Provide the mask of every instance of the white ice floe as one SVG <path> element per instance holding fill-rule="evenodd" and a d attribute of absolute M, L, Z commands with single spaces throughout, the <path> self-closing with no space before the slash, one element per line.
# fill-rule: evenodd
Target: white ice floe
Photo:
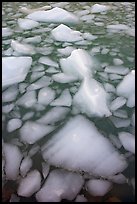
<path fill-rule="evenodd" d="M 61 54 L 67 56 L 69 56 L 74 49 L 75 51 L 75 48 L 71 46 L 68 46 L 64 48 L 58 48 L 57 51 Z"/>
<path fill-rule="evenodd" d="M 67 107 L 71 106 L 72 102 L 72 98 L 70 93 L 68 89 L 64 89 L 66 90 L 63 90 L 60 96 L 49 104 L 52 106 L 69 106 Z"/>
<path fill-rule="evenodd" d="M 40 79 L 33 83 L 28 86 L 27 89 L 29 91 L 36 90 L 41 88 L 46 87 L 51 84 L 51 78 L 47 76 L 44 75 L 44 76 L 40 78 Z"/>
<path fill-rule="evenodd" d="M 83 196 L 85 195 L 80 194 L 78 195 L 77 196 L 75 200 L 75 202 L 88 202 L 88 200 Z"/>
<path fill-rule="evenodd" d="M 52 35 L 55 40 L 63 42 L 74 42 L 78 41 L 83 40 L 82 33 L 78 31 L 73 30 L 67 26 L 63 24 L 60 24 L 60 25 L 53 29 L 51 32 Z"/>
<path fill-rule="evenodd" d="M 50 66 L 52 67 L 50 67 L 44 72 L 52 74 L 57 73 L 60 71 L 58 70 L 54 67 Z"/>
<path fill-rule="evenodd" d="M 52 66 L 58 68 L 59 66 L 57 62 L 55 62 L 48 57 L 39 57 L 41 58 L 37 61 L 40 63 L 44 64 L 45 65 Z"/>
<path fill-rule="evenodd" d="M 34 55 L 36 53 L 35 48 L 34 46 L 24 43 L 21 43 L 16 40 L 12 40 L 11 42 L 11 46 L 14 51 L 18 53 L 16 54 L 23 55 Z"/>
<path fill-rule="evenodd" d="M 91 12 L 94 13 L 99 13 L 107 11 L 110 9 L 110 6 L 103 5 L 99 4 L 94 4 L 91 9 Z"/>
<path fill-rule="evenodd" d="M 110 110 L 113 112 L 120 108 L 121 107 L 126 103 L 126 99 L 123 97 L 118 97 L 112 101 L 110 105 Z"/>
<path fill-rule="evenodd" d="M 113 112 L 114 117 L 115 116 L 121 118 L 128 118 L 128 115 L 126 110 L 123 110 L 119 109 Z"/>
<path fill-rule="evenodd" d="M 90 194 L 94 196 L 103 196 L 110 191 L 112 187 L 112 183 L 106 180 L 96 179 L 93 179 L 89 180 L 86 184 L 87 189 Z"/>
<path fill-rule="evenodd" d="M 19 17 L 18 22 L 19 27 L 23 29 L 24 30 L 29 30 L 39 26 L 40 24 L 37 22 L 33 20 L 29 19 L 24 19 L 20 18 Z"/>
<path fill-rule="evenodd" d="M 31 66 L 32 62 L 32 58 L 30 57 L 2 57 L 2 86 L 8 86 L 12 84 L 15 84 L 24 80 L 25 79 L 28 72 Z"/>
<path fill-rule="evenodd" d="M 120 132 L 119 134 L 119 138 L 122 144 L 126 150 L 131 152 L 135 154 L 135 136 L 127 132 Z"/>
<path fill-rule="evenodd" d="M 111 176 L 109 179 L 113 182 L 119 184 L 123 184 L 127 182 L 127 179 L 123 174 L 119 173 L 121 174 Z"/>
<path fill-rule="evenodd" d="M 14 108 L 14 104 L 13 103 L 3 106 L 2 107 L 2 112 L 4 113 L 8 113 Z"/>
<path fill-rule="evenodd" d="M 19 8 L 19 11 L 24 12 L 22 13 L 28 14 L 32 13 L 36 11 L 47 10 L 51 9 L 51 6 L 49 5 L 47 5 L 45 6 L 33 9 L 27 8 L 28 7 L 23 7 Z"/>
<path fill-rule="evenodd" d="M 72 51 L 71 55 L 67 58 L 66 59 L 64 58 L 60 59 L 60 63 L 62 71 L 66 74 L 71 75 L 74 77 L 76 77 L 78 79 L 83 79 L 84 77 L 92 75 L 92 73 L 94 73 L 96 67 L 96 63 L 95 62 L 89 54 L 84 50 L 80 49 L 75 49 L 77 50 Z"/>
<path fill-rule="evenodd" d="M 129 74 L 124 77 L 122 81 L 118 84 L 117 89 L 117 91 L 116 89 L 118 95 L 121 96 L 126 97 L 129 101 L 129 105 L 133 107 L 134 107 L 135 103 L 135 70 L 132 70 Z"/>
<path fill-rule="evenodd" d="M 26 176 L 26 175 L 32 166 L 32 159 L 28 156 L 26 156 L 22 161 L 20 167 L 20 173 L 22 177 Z"/>
<path fill-rule="evenodd" d="M 40 89 L 40 90 L 38 94 L 38 103 L 45 105 L 47 105 L 51 103 L 54 99 L 56 95 L 55 91 L 49 87 L 47 87 Z"/>
<path fill-rule="evenodd" d="M 109 110 L 107 102 L 107 94 L 106 92 L 101 85 L 101 84 L 94 79 L 90 78 L 87 77 L 82 83 L 78 91 L 74 96 L 73 100 L 73 104 L 79 109 L 81 113 L 84 113 L 88 115 L 89 117 L 94 116 L 102 117 L 106 116 L 107 117 L 111 115 L 111 113 Z M 100 104 L 100 100 L 101 102 L 101 107 Z"/>
<path fill-rule="evenodd" d="M 61 120 L 65 119 L 66 115 L 69 113 L 70 109 L 66 107 L 54 107 L 50 110 L 43 116 L 39 119 L 36 121 L 43 124 L 51 124 L 51 125 L 55 123 L 60 121 Z"/>
<path fill-rule="evenodd" d="M 43 157 L 49 164 L 65 168 L 71 170 L 80 171 L 84 171 L 92 174 L 93 175 L 104 176 L 106 177 L 123 171 L 127 167 L 127 163 L 124 157 L 118 153 L 108 139 L 103 136 L 97 129 L 94 124 L 83 116 L 77 115 L 72 117 L 63 128 L 54 135 L 42 148 L 42 153 Z"/>
<path fill-rule="evenodd" d="M 38 79 L 44 75 L 45 75 L 45 74 L 44 70 L 43 72 L 39 71 L 36 72 L 34 71 L 31 76 L 30 78 L 32 83 L 34 81 L 37 79 Z"/>
<path fill-rule="evenodd" d="M 19 174 L 19 169 L 22 158 L 22 155 L 18 147 L 14 145 L 6 143 L 4 143 L 3 149 L 5 161 L 5 171 L 7 179 L 12 180 L 16 180 Z"/>
<path fill-rule="evenodd" d="M 17 118 L 12 118 L 14 119 L 10 119 L 8 122 L 7 127 L 7 131 L 10 132 L 11 132 L 21 127 L 22 123 L 22 121 L 21 120 Z"/>
<path fill-rule="evenodd" d="M 123 30 L 128 30 L 129 28 L 127 25 L 123 24 L 109 24 L 111 25 L 107 25 L 107 29 L 116 30 L 116 31 Z"/>
<path fill-rule="evenodd" d="M 124 63 L 121 59 L 117 58 L 114 58 L 113 61 L 114 65 L 117 66 L 122 65 Z"/>
<path fill-rule="evenodd" d="M 109 74 L 109 79 L 112 80 L 120 80 L 121 79 L 122 81 L 123 78 L 124 77 L 118 74 Z"/>
<path fill-rule="evenodd" d="M 76 81 L 77 81 L 77 77 L 76 77 L 72 75 L 68 75 L 63 73 L 56 73 L 58 74 L 54 74 L 52 77 L 53 80 L 60 83 L 70 83 Z"/>
<path fill-rule="evenodd" d="M 18 89 L 16 85 L 14 85 L 5 90 L 2 94 L 2 102 L 7 102 L 14 101 L 16 98 L 18 93 Z"/>
<path fill-rule="evenodd" d="M 72 200 L 74 199 L 81 189 L 84 182 L 84 181 L 81 175 L 63 170 L 61 169 L 57 169 L 59 170 L 55 170 L 51 171 L 47 179 L 41 189 L 36 194 L 36 198 L 38 202 L 59 202 L 63 199 Z"/>
<path fill-rule="evenodd" d="M 37 141 L 41 139 L 41 138 L 45 136 L 54 130 L 55 127 L 48 125 L 39 124 L 39 123 L 31 121 L 27 121 L 22 127 L 20 130 L 20 135 L 21 139 L 24 143 L 33 144 Z"/>
<path fill-rule="evenodd" d="M 22 42 L 27 43 L 34 43 L 32 44 L 40 43 L 42 39 L 41 40 L 41 36 L 37 35 L 39 36 L 30 37 L 26 38 L 24 38 Z"/>
<path fill-rule="evenodd" d="M 109 93 L 110 92 L 115 93 L 116 89 L 115 88 L 112 84 L 108 83 L 106 83 L 105 82 L 104 87 L 107 93 L 108 92 Z"/>
<path fill-rule="evenodd" d="M 28 197 L 32 196 L 33 194 L 39 190 L 41 183 L 41 177 L 40 173 L 36 170 L 31 171 L 30 174 L 29 172 L 25 178 L 22 178 L 19 184 L 19 186 L 17 192 L 17 193 L 19 196 Z"/>
<path fill-rule="evenodd" d="M 107 66 L 104 71 L 108 73 L 112 73 L 116 74 L 125 75 L 129 72 L 129 68 L 125 67 L 121 65 L 119 66 Z"/>
<path fill-rule="evenodd" d="M 73 14 L 61 8 L 56 7 L 52 9 L 47 11 L 37 11 L 32 13 L 27 16 L 27 18 L 37 21 L 41 22 L 56 23 L 74 24 L 77 24 L 79 21 L 78 17 L 77 17 Z"/>
<path fill-rule="evenodd" d="M 36 92 L 34 91 L 27 91 L 24 95 L 19 98 L 16 102 L 17 105 L 22 106 L 28 108 L 32 107 L 37 101 L 36 96 Z"/>
<path fill-rule="evenodd" d="M 13 33 L 13 32 L 10 28 L 6 27 L 7 28 L 2 28 L 2 37 L 7 37 L 12 35 Z"/>

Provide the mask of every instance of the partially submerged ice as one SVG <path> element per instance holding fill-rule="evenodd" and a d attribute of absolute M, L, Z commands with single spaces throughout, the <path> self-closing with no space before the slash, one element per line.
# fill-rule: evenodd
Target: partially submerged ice
<path fill-rule="evenodd" d="M 36 194 L 36 198 L 38 202 L 59 202 L 63 199 L 73 200 L 82 188 L 84 181 L 81 175 L 71 172 L 66 171 L 61 169 L 58 169 L 51 171 L 47 179 L 41 189 Z"/>
<path fill-rule="evenodd" d="M 31 66 L 32 62 L 32 58 L 30 57 L 2 57 L 2 86 L 8 86 L 12 84 L 15 84 L 19 82 L 24 81 Z"/>
<path fill-rule="evenodd" d="M 66 42 L 74 42 L 78 41 L 83 40 L 82 33 L 81 33 L 78 31 L 73 30 L 67 26 L 63 24 L 60 24 L 59 26 L 55 28 L 51 31 L 52 35 L 55 40 L 63 42 L 63 41 Z"/>
<path fill-rule="evenodd" d="M 83 116 L 78 115 L 70 119 L 65 126 L 50 139 L 42 148 L 42 153 L 43 157 L 49 164 L 75 171 L 84 171 L 90 173 L 94 175 L 107 177 L 108 176 L 116 174 L 123 171 L 127 167 L 127 163 L 124 157 L 117 152 L 108 139 L 103 136 L 97 129 L 94 124 Z"/>
<path fill-rule="evenodd" d="M 47 11 L 36 11 L 28 15 L 27 18 L 37 21 L 41 22 L 56 23 L 75 24 L 79 22 L 78 16 L 77 18 L 74 14 L 73 14 L 61 8 L 56 7 Z"/>
<path fill-rule="evenodd" d="M 71 54 L 68 58 L 64 58 L 60 59 L 60 63 L 62 71 L 66 74 L 75 77 L 80 80 L 84 79 L 84 77 L 88 76 L 92 76 L 93 72 L 94 73 L 96 66 L 96 64 L 92 58 L 85 50 L 81 49 L 77 49 L 73 51 L 72 52 Z"/>
<path fill-rule="evenodd" d="M 80 87 L 78 91 L 75 95 L 73 99 L 73 105 L 74 105 L 79 109 L 81 113 L 84 113 L 88 115 L 89 117 L 94 116 L 102 117 L 106 116 L 107 117 L 111 115 L 111 111 L 110 113 L 108 106 L 107 101 L 108 96 L 102 85 L 94 79 L 88 77 L 86 78 L 85 78 Z M 101 104 L 100 106 L 100 102 L 101 100 Z"/>

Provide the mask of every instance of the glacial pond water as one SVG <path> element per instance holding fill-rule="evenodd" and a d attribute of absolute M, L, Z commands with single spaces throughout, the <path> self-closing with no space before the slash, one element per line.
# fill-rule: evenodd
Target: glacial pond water
<path fill-rule="evenodd" d="M 135 61 L 135 2 L 129 2 L 46 2 L 2 2 L 2 9 L 2 189 L 2 202 L 51 202 L 135 202 L 134 196 L 135 192 Z"/>

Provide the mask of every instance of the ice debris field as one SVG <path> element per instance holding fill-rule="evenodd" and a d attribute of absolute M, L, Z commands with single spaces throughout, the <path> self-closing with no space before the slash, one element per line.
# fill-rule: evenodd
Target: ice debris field
<path fill-rule="evenodd" d="M 134 168 L 135 150 L 135 82 L 134 49 L 135 30 L 134 25 L 134 2 L 107 3 L 75 2 L 49 2 L 45 3 L 35 2 L 35 6 L 26 2 L 14 2 L 9 4 L 3 3 L 2 8 L 2 127 L 2 186 L 9 185 L 11 181 L 16 187 L 8 201 L 13 202 L 21 202 L 23 198 L 31 198 L 37 202 L 60 202 L 64 200 L 78 202 L 89 202 L 87 195 L 95 196 L 102 196 L 113 193 L 113 187 L 127 186 L 130 195 L 134 198 L 135 182 Z"/>

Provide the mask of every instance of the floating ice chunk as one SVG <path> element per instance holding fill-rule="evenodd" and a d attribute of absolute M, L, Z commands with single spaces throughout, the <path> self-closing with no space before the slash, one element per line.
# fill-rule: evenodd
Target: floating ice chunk
<path fill-rule="evenodd" d="M 101 52 L 101 54 L 105 55 L 106 54 L 110 51 L 109 50 L 108 48 L 103 48 Z"/>
<path fill-rule="evenodd" d="M 48 11 L 39 11 L 33 12 L 33 13 L 28 15 L 27 18 L 37 21 L 44 22 L 52 23 L 56 23 L 73 24 L 77 24 L 79 21 L 78 17 L 77 17 L 71 13 L 61 8 L 55 7 L 57 8 L 54 8 Z"/>
<path fill-rule="evenodd" d="M 99 4 L 94 4 L 91 9 L 91 12 L 94 13 L 100 13 L 106 11 L 108 11 L 110 8 L 110 6 L 103 5 Z"/>
<path fill-rule="evenodd" d="M 2 28 L 2 37 L 7 37 L 12 35 L 13 33 L 13 32 L 10 28 L 6 27 L 7 28 Z"/>
<path fill-rule="evenodd" d="M 94 53 L 99 53 L 100 51 L 100 46 L 95 46 L 97 47 L 93 47 L 91 51 L 92 55 Z"/>
<path fill-rule="evenodd" d="M 135 28 L 131 28 L 127 29 L 125 33 L 130 36 L 135 37 Z"/>
<path fill-rule="evenodd" d="M 37 61 L 40 63 L 51 66 L 58 68 L 59 67 L 58 63 L 55 62 L 48 57 L 39 57 L 41 58 Z"/>
<path fill-rule="evenodd" d="M 60 71 L 58 70 L 53 67 L 49 67 L 46 71 L 46 73 L 52 73 L 50 74 L 54 73 L 58 73 Z"/>
<path fill-rule="evenodd" d="M 96 66 L 96 64 L 95 62 L 89 54 L 84 50 L 80 49 L 75 49 L 77 50 L 72 51 L 71 55 L 67 58 L 60 59 L 61 68 L 65 74 L 72 75 L 78 78 L 78 79 L 82 79 L 86 76 L 90 76 L 93 73 Z"/>
<path fill-rule="evenodd" d="M 18 147 L 14 145 L 6 143 L 5 143 L 3 148 L 5 159 L 5 167 L 6 177 L 10 180 L 16 180 L 18 176 L 19 172 L 19 168 L 22 158 L 21 152 L 20 151 Z"/>
<path fill-rule="evenodd" d="M 41 138 L 45 136 L 54 130 L 55 127 L 48 125 L 39 124 L 39 123 L 31 121 L 27 121 L 20 130 L 20 134 L 21 138 L 22 141 L 29 144 L 33 144 L 37 141 L 41 139 Z"/>
<path fill-rule="evenodd" d="M 127 179 L 123 174 L 117 174 L 119 175 L 114 175 L 109 178 L 112 182 L 119 184 L 123 184 L 126 183 Z"/>
<path fill-rule="evenodd" d="M 7 131 L 10 132 L 11 132 L 21 127 L 22 123 L 22 121 L 20 119 L 16 118 L 9 120 L 7 126 Z"/>
<path fill-rule="evenodd" d="M 18 23 L 19 27 L 23 29 L 24 30 L 29 30 L 33 28 L 38 27 L 40 24 L 37 22 L 33 20 L 27 19 L 23 19 L 19 18 L 18 21 Z"/>
<path fill-rule="evenodd" d="M 32 44 L 40 43 L 42 39 L 41 40 L 41 36 L 38 35 L 38 36 L 31 37 L 23 39 L 23 42 L 26 43 L 34 43 Z"/>
<path fill-rule="evenodd" d="M 127 132 L 120 132 L 119 134 L 119 138 L 122 144 L 126 150 L 131 152 L 135 154 L 135 136 Z"/>
<path fill-rule="evenodd" d="M 130 120 L 129 119 L 117 118 L 118 117 L 111 116 L 110 119 L 114 124 L 117 128 L 126 127 L 128 127 L 130 124 Z"/>
<path fill-rule="evenodd" d="M 108 176 L 113 175 L 124 170 L 128 166 L 123 156 L 118 153 L 107 138 L 100 134 L 94 124 L 83 116 L 77 115 L 79 116 L 72 117 L 63 128 L 52 137 L 42 148 L 42 156 L 49 164 L 75 171 L 84 171 L 92 174 L 93 175 L 104 176 Z"/>
<path fill-rule="evenodd" d="M 36 72 L 33 72 L 31 76 L 31 81 L 34 81 L 39 78 L 43 76 L 45 74 L 44 70 L 43 72 L 38 72 L 40 71 Z"/>
<path fill-rule="evenodd" d="M 117 58 L 115 58 L 114 57 L 113 62 L 115 66 L 122 65 L 124 63 L 121 59 Z"/>
<path fill-rule="evenodd" d="M 62 48 L 57 49 L 58 52 L 63 55 L 68 56 L 70 55 L 73 50 L 75 50 L 75 48 L 71 46 L 66 46 L 68 47 Z"/>
<path fill-rule="evenodd" d="M 118 95 L 121 96 L 126 97 L 129 101 L 131 97 L 131 104 L 134 105 L 135 100 L 134 102 L 135 88 L 135 70 L 132 70 L 129 74 L 125 76 L 123 80 L 118 84 L 117 89 L 117 91 L 116 89 Z M 130 105 L 130 100 L 129 103 Z"/>
<path fill-rule="evenodd" d="M 43 124 L 51 124 L 51 125 L 61 120 L 65 119 L 66 115 L 69 113 L 70 109 L 66 107 L 54 107 L 43 116 L 39 119 L 36 121 Z"/>
<path fill-rule="evenodd" d="M 106 92 L 110 92 L 115 93 L 115 91 L 116 91 L 114 86 L 112 84 L 106 83 L 105 82 L 104 87 L 106 91 Z"/>
<path fill-rule="evenodd" d="M 36 92 L 34 91 L 29 91 L 27 92 L 21 97 L 16 101 L 16 104 L 27 108 L 31 107 L 37 102 L 36 97 Z"/>
<path fill-rule="evenodd" d="M 20 55 L 32 55 L 36 53 L 35 49 L 32 45 L 20 43 L 20 42 L 13 40 L 12 39 L 11 44 L 12 49 Z"/>
<path fill-rule="evenodd" d="M 54 99 L 56 95 L 54 90 L 49 87 L 44 87 L 46 88 L 42 88 L 39 92 L 38 97 L 38 103 L 45 105 L 47 105 L 51 103 Z"/>
<path fill-rule="evenodd" d="M 41 177 L 40 173 L 36 170 L 31 171 L 30 173 L 28 173 L 27 177 L 21 179 L 17 192 L 17 193 L 19 196 L 28 197 L 32 196 L 33 194 L 39 190 L 41 183 Z"/>
<path fill-rule="evenodd" d="M 78 31 L 75 31 L 70 28 L 67 26 L 63 24 L 60 24 L 58 27 L 54 28 L 51 32 L 54 39 L 58 41 L 65 42 L 63 41 L 68 42 L 74 42 L 78 41 L 83 40 L 82 33 Z"/>
<path fill-rule="evenodd" d="M 117 147 L 119 149 L 120 149 L 122 145 L 118 137 L 115 135 L 110 134 L 109 137 L 113 145 Z"/>
<path fill-rule="evenodd" d="M 97 26 L 104 26 L 104 23 L 102 22 L 95 22 L 94 24 Z"/>
<path fill-rule="evenodd" d="M 2 106 L 2 112 L 4 113 L 8 113 L 14 108 L 14 104 L 13 103 L 11 104 L 7 104 L 9 105 Z"/>
<path fill-rule="evenodd" d="M 13 85 L 14 86 L 12 86 L 7 89 L 5 89 L 7 90 L 3 92 L 2 95 L 2 102 L 9 102 L 15 100 L 16 97 L 18 93 L 18 91 L 17 87 Z"/>
<path fill-rule="evenodd" d="M 85 195 L 77 195 L 76 200 L 75 198 L 75 202 L 88 202 L 88 200 L 83 196 Z"/>
<path fill-rule="evenodd" d="M 111 29 L 119 31 L 120 30 L 128 30 L 129 28 L 127 25 L 123 24 L 109 24 L 111 25 L 107 25 L 107 29 Z"/>
<path fill-rule="evenodd" d="M 19 11 L 24 12 L 22 13 L 28 14 L 32 13 L 36 11 L 47 10 L 51 9 L 51 6 L 47 5 L 39 8 L 32 9 L 24 7 L 19 8 Z"/>
<path fill-rule="evenodd" d="M 111 115 L 111 113 L 108 108 L 107 103 L 107 94 L 103 88 L 100 83 L 95 80 L 91 78 L 86 78 L 82 83 L 78 91 L 75 95 L 73 99 L 73 104 L 79 109 L 81 113 L 86 113 L 89 117 L 92 116 L 96 116 L 101 117 L 105 116 L 107 117 Z M 99 105 L 100 103 L 101 100 L 101 106 Z"/>
<path fill-rule="evenodd" d="M 23 122 L 25 120 L 27 120 L 33 117 L 34 113 L 35 112 L 27 112 L 22 118 Z"/>
<path fill-rule="evenodd" d="M 63 199 L 72 200 L 74 199 L 81 189 L 84 182 L 84 181 L 81 175 L 63 170 L 59 169 L 58 170 L 54 170 L 50 172 L 50 174 L 47 179 L 45 183 L 42 187 L 39 192 L 36 193 L 36 198 L 38 202 L 59 202 Z"/>
<path fill-rule="evenodd" d="M 130 107 L 130 108 L 135 106 L 135 93 L 131 94 L 127 101 L 127 106 Z"/>
<path fill-rule="evenodd" d="M 125 75 L 129 72 L 129 68 L 127 68 L 121 65 L 122 66 L 107 66 L 104 71 L 108 73 L 112 73 L 116 74 Z"/>
<path fill-rule="evenodd" d="M 93 35 L 90 33 L 87 32 L 83 34 L 83 38 L 90 41 L 93 40 L 97 39 L 97 36 Z"/>
<path fill-rule="evenodd" d="M 4 56 L 11 56 L 13 53 L 13 49 L 11 47 L 6 50 L 4 50 Z"/>
<path fill-rule="evenodd" d="M 30 69 L 32 62 L 32 58 L 30 57 L 2 57 L 2 86 L 8 86 L 12 84 L 15 84 L 24 80 L 25 79 L 29 69 Z"/>
<path fill-rule="evenodd" d="M 35 90 L 36 90 L 47 86 L 51 84 L 51 78 L 47 76 L 44 76 L 42 77 L 38 80 L 35 82 L 31 84 L 30 83 L 30 87 L 29 85 L 27 89 L 28 91 Z"/>
<path fill-rule="evenodd" d="M 104 72 L 98 72 L 98 74 L 101 78 L 102 79 L 106 81 L 108 81 L 108 73 Z"/>
<path fill-rule="evenodd" d="M 42 164 L 42 172 L 44 179 L 46 178 L 49 173 L 50 168 L 49 164 L 48 164 L 44 162 Z"/>
<path fill-rule="evenodd" d="M 21 163 L 20 169 L 20 173 L 22 177 L 26 176 L 26 175 L 32 166 L 32 159 L 28 156 L 26 156 Z"/>
<path fill-rule="evenodd" d="M 78 80 L 77 79 L 76 77 L 72 75 L 68 75 L 63 73 L 57 73 L 59 74 L 54 74 L 52 77 L 53 80 L 60 83 L 70 83 Z"/>
<path fill-rule="evenodd" d="M 126 99 L 123 97 L 116 97 L 118 98 L 114 99 L 110 105 L 110 109 L 112 112 L 115 111 L 121 107 L 126 103 Z"/>
<path fill-rule="evenodd" d="M 124 78 L 120 75 L 116 74 L 109 74 L 110 81 L 111 80 L 118 80 Z"/>
<path fill-rule="evenodd" d="M 71 106 L 72 100 L 72 98 L 70 93 L 68 89 L 64 89 L 66 90 L 63 90 L 60 96 L 52 102 L 49 104 L 52 106 Z"/>
<path fill-rule="evenodd" d="M 128 118 L 128 114 L 127 114 L 126 110 L 119 110 L 121 109 L 118 110 L 113 112 L 113 115 L 120 118 Z"/>
<path fill-rule="evenodd" d="M 105 180 L 93 179 L 91 180 L 89 180 L 86 184 L 87 189 L 90 194 L 94 196 L 103 196 L 111 190 L 112 184 L 111 182 Z"/>

